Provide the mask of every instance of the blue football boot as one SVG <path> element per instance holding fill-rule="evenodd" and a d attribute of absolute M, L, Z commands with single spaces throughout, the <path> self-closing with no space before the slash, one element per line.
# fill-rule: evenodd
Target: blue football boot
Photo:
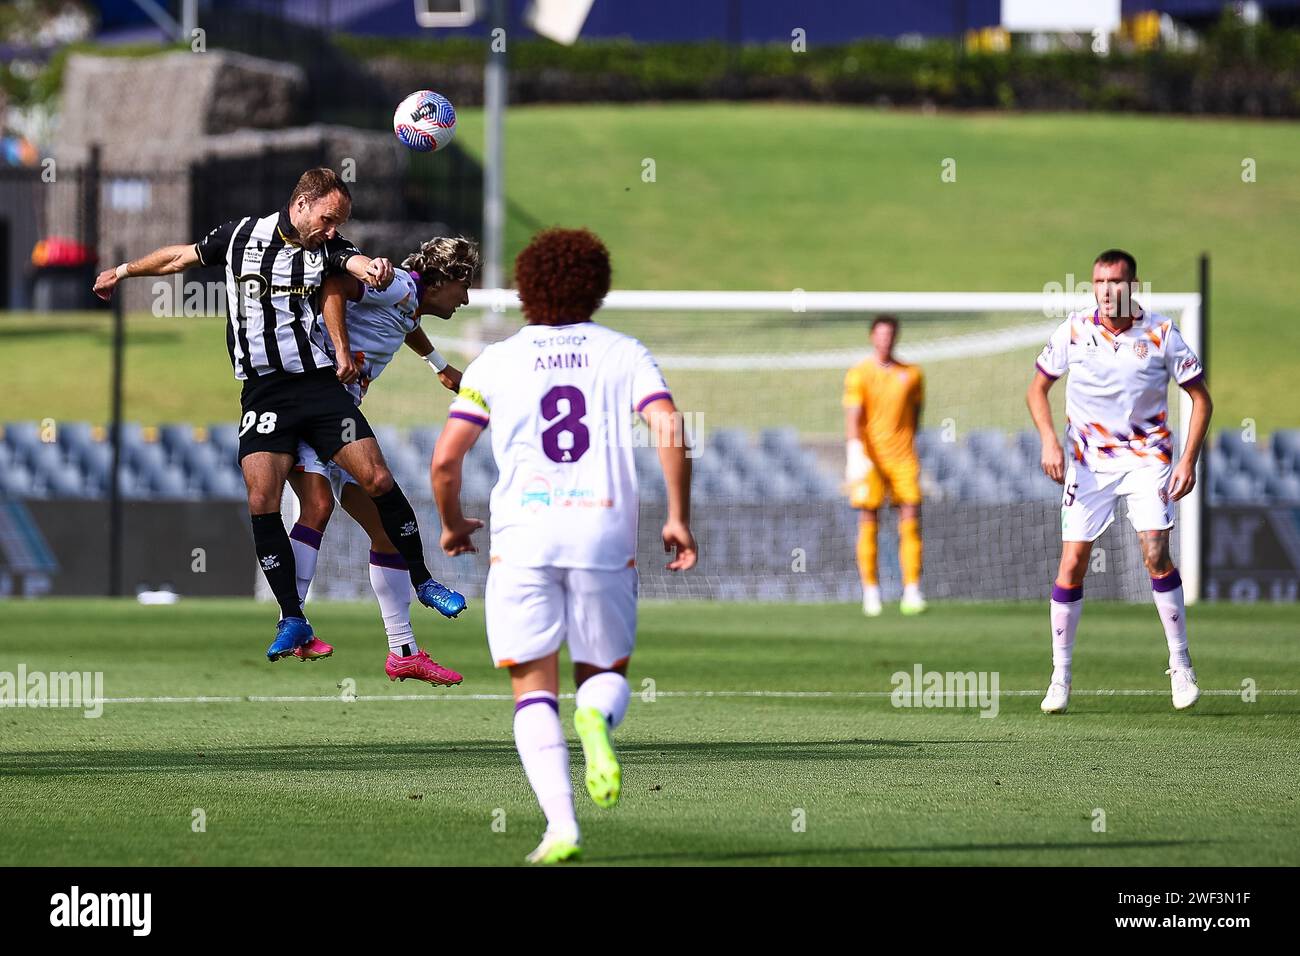
<path fill-rule="evenodd" d="M 303 617 L 284 617 L 278 624 L 275 639 L 267 649 L 267 659 L 273 662 L 283 657 L 292 655 L 296 648 L 309 642 L 314 635 L 311 625 Z"/>
<path fill-rule="evenodd" d="M 421 603 L 437 611 L 447 618 L 455 618 L 464 610 L 467 604 L 465 597 L 457 591 L 450 589 L 431 578 L 416 588 L 417 596 Z"/>

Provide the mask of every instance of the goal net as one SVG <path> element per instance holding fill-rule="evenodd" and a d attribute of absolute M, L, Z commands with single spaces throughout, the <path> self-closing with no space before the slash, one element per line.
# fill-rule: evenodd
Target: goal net
<path fill-rule="evenodd" d="M 1059 488 L 1038 469 L 1039 444 L 1023 400 L 1038 351 L 1068 311 L 1092 307 L 1089 296 L 1009 293 L 817 293 L 612 291 L 596 320 L 640 338 L 655 353 L 684 418 L 694 466 L 692 524 L 702 549 L 698 569 L 682 575 L 668 573 L 658 535 L 664 516 L 664 486 L 653 447 L 636 448 L 642 499 L 638 561 L 644 597 L 738 600 L 857 601 L 861 593 L 855 561 L 857 518 L 841 488 L 844 463 L 842 387 L 846 369 L 869 355 L 869 320 L 884 312 L 900 318 L 898 355 L 925 373 L 925 399 L 917 448 L 922 463 L 924 590 L 930 599 L 1041 599 L 1050 588 L 1059 552 Z M 440 555 L 428 476 L 429 457 L 451 398 L 414 354 L 397 356 L 367 397 L 365 407 L 396 477 L 421 514 L 432 573 L 468 594 L 481 594 L 487 570 L 487 533 L 479 555 L 450 559 Z M 514 333 L 522 323 L 517 298 L 510 290 L 478 290 L 451 322 L 425 319 L 425 329 L 442 352 L 461 369 L 486 344 Z M 1088 591 L 1095 597 L 1147 601 L 1149 585 L 1122 505 L 1094 551 Z M 316 598 L 368 596 L 367 539 L 340 510 L 326 535 L 317 577 Z M 1191 595 L 1196 591 L 1199 549 L 1198 494 L 1182 500 L 1173 548 Z M 466 461 L 464 494 L 467 513 L 487 518 L 487 499 L 496 475 L 488 441 L 481 440 Z M 1200 308 L 1197 294 L 1149 294 L 1141 304 L 1176 321 L 1192 348 L 1200 351 Z M 881 512 L 880 572 L 885 599 L 900 594 L 895 512 Z M 1171 386 L 1170 416 L 1179 439 L 1189 408 L 1186 397 Z M 1055 422 L 1064 430 L 1064 384 L 1052 391 Z"/>

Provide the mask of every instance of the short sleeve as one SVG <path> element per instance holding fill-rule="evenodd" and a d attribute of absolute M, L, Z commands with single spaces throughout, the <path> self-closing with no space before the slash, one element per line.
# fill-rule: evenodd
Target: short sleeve
<path fill-rule="evenodd" d="M 361 253 L 356 246 L 349 240 L 340 235 L 336 235 L 333 239 L 326 240 L 324 247 L 326 266 L 326 274 L 346 272 L 346 266 L 349 259 Z"/>
<path fill-rule="evenodd" d="M 1070 330 L 1072 319 L 1067 319 L 1055 330 L 1038 356 L 1035 363 L 1038 371 L 1052 380 L 1060 378 L 1068 369 L 1068 349 L 1070 341 Z"/>
<path fill-rule="evenodd" d="M 850 368 L 845 377 L 842 398 L 842 407 L 847 408 L 861 408 L 864 404 L 864 393 L 861 374 L 858 367 Z"/>
<path fill-rule="evenodd" d="M 672 396 L 667 384 L 657 364 L 649 350 L 638 341 L 633 361 L 633 385 L 632 392 L 635 410 L 640 413 L 652 402 L 662 399 L 671 400 Z"/>
<path fill-rule="evenodd" d="M 195 245 L 196 253 L 202 266 L 214 266 L 227 264 L 227 252 L 232 238 L 240 222 L 232 220 L 214 228 Z"/>
<path fill-rule="evenodd" d="M 409 278 L 403 279 L 404 274 L 399 272 L 384 290 L 365 285 L 361 302 L 382 307 L 395 307 L 402 311 L 414 312 L 419 305 L 415 300 L 417 292 L 415 285 Z M 409 309 L 401 309 L 404 303 L 409 306 Z"/>
<path fill-rule="evenodd" d="M 490 387 L 488 371 L 488 352 L 486 351 L 465 368 L 459 390 L 450 407 L 449 418 L 468 421 L 486 428 L 490 420 Z"/>
<path fill-rule="evenodd" d="M 1203 377 L 1204 371 L 1199 359 L 1183 338 L 1180 332 L 1171 322 L 1166 342 L 1165 363 L 1169 374 L 1181 387 L 1187 387 Z"/>

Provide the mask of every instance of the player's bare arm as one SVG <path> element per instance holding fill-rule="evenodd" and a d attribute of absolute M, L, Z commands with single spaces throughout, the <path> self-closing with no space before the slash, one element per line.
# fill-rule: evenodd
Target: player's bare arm
<path fill-rule="evenodd" d="M 168 275 L 180 272 L 187 268 L 199 264 L 200 260 L 194 244 L 163 246 L 138 259 L 121 264 L 114 268 L 102 271 L 97 277 L 93 290 L 98 297 L 106 301 L 110 299 L 118 282 L 127 277 Z"/>
<path fill-rule="evenodd" d="M 1184 388 L 1192 402 L 1192 411 L 1189 423 L 1187 442 L 1180 459 L 1171 475 L 1168 490 L 1170 500 L 1176 501 L 1184 497 L 1194 488 L 1196 480 L 1195 474 L 1196 466 L 1208 429 L 1213 407 L 1211 398 L 1203 380 L 1190 383 Z"/>
<path fill-rule="evenodd" d="M 325 326 L 334 348 L 337 380 L 346 385 L 358 380 L 359 372 L 351 347 L 346 322 L 346 305 L 349 300 L 355 300 L 360 289 L 357 280 L 351 276 L 334 275 L 325 280 L 322 287 L 322 313 Z"/>
<path fill-rule="evenodd" d="M 1048 395 L 1055 380 L 1037 370 L 1028 388 L 1026 399 L 1032 419 L 1038 431 L 1042 445 L 1040 465 L 1045 474 L 1059 484 L 1064 484 L 1065 466 L 1064 452 L 1055 431 Z"/>
<path fill-rule="evenodd" d="M 435 351 L 434 347 L 422 328 L 417 328 L 405 336 L 405 344 L 422 358 L 427 360 Z M 458 393 L 462 376 L 462 371 L 447 363 L 442 369 L 437 371 L 439 381 L 448 389 L 454 393 Z"/>
<path fill-rule="evenodd" d="M 349 256 L 344 267 L 349 275 L 371 287 L 381 290 L 386 289 L 393 279 L 394 271 L 391 261 L 386 258 L 371 258 L 359 253 Z"/>
<path fill-rule="evenodd" d="M 697 563 L 698 549 L 689 527 L 691 462 L 688 456 L 682 418 L 671 399 L 663 398 L 652 402 L 642 411 L 656 446 L 667 489 L 668 517 L 662 531 L 662 538 L 665 552 L 674 555 L 666 566 L 669 571 L 689 570 Z"/>
<path fill-rule="evenodd" d="M 472 534 L 484 526 L 484 521 L 464 516 L 460 501 L 463 461 L 483 430 L 481 426 L 461 419 L 451 418 L 446 424 L 436 445 L 431 463 L 431 483 L 443 530 L 440 542 L 444 552 L 450 556 L 478 552 L 471 538 Z"/>

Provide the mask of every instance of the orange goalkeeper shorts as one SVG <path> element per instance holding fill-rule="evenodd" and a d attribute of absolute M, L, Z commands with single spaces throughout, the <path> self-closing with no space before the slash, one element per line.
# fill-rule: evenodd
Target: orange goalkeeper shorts
<path fill-rule="evenodd" d="M 883 505 L 886 495 L 894 505 L 919 505 L 921 501 L 919 478 L 920 468 L 919 461 L 913 457 L 881 464 L 873 462 L 873 466 L 866 480 L 853 485 L 850 490 L 850 503 L 853 508 L 874 510 Z"/>

